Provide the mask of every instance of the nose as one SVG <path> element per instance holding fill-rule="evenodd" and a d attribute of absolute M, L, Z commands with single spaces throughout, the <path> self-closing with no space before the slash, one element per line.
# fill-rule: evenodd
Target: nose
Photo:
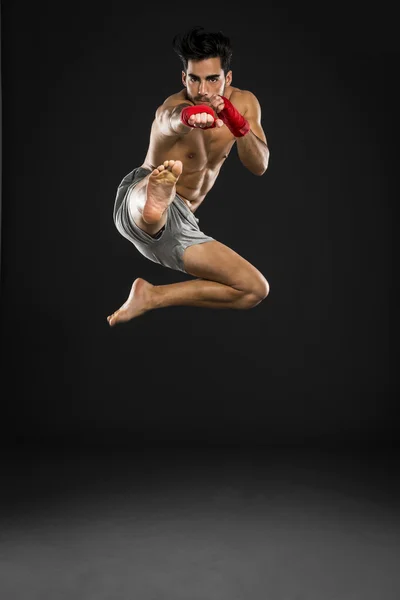
<path fill-rule="evenodd" d="M 205 81 L 201 81 L 199 85 L 199 92 L 198 92 L 200 96 L 204 96 L 208 94 L 207 82 Z"/>

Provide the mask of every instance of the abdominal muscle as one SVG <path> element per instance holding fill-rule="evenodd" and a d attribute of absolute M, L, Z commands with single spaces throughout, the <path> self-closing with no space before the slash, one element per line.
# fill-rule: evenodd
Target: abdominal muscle
<path fill-rule="evenodd" d="M 176 192 L 187 204 L 193 212 L 197 209 L 213 186 L 221 168 L 231 149 L 235 140 L 228 131 L 221 132 L 214 129 L 207 131 L 192 130 L 186 137 L 172 140 L 157 134 L 153 129 L 149 149 L 143 167 L 153 169 L 167 160 L 180 160 L 184 167 L 176 186 Z"/>
<path fill-rule="evenodd" d="M 176 193 L 186 202 L 193 212 L 199 207 L 206 195 L 213 186 L 219 172 L 219 168 L 217 170 L 206 168 L 200 171 L 188 172 L 186 163 L 183 163 L 183 171 L 176 186 Z M 185 172 L 185 165 L 186 167 L 186 175 Z"/>
<path fill-rule="evenodd" d="M 188 159 L 186 160 L 174 154 L 172 159 L 170 154 L 166 154 L 164 158 L 160 160 L 159 164 L 161 164 L 166 160 L 182 160 L 183 170 L 176 185 L 176 193 L 183 199 L 193 212 L 198 208 L 203 201 L 206 195 L 212 188 L 219 173 L 220 169 L 222 163 L 216 167 L 211 168 L 205 165 L 202 169 L 194 170 L 193 168 L 195 165 Z M 145 166 L 152 169 L 157 168 L 145 162 Z"/>

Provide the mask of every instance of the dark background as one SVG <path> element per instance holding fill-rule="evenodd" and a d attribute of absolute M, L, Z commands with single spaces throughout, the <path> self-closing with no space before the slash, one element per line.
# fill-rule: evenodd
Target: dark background
<path fill-rule="evenodd" d="M 2 122 L 0 512 L 0 597 L 5 600 L 266 600 L 378 600 L 399 600 L 400 510 L 397 391 L 397 306 L 398 96 L 396 92 L 399 67 L 398 20 L 383 2 L 372 6 L 287 4 L 147 3 L 37 2 L 2 0 Z M 165 97 L 181 88 L 181 65 L 171 46 L 173 35 L 196 24 L 227 33 L 233 42 L 233 85 L 252 91 L 259 99 L 271 154 L 269 169 L 260 179 L 243 168 L 234 147 L 216 183 L 197 213 L 203 231 L 235 249 L 263 272 L 272 287 L 268 299 L 250 311 L 221 311 L 179 306 L 152 312 L 112 329 L 105 318 L 122 304 L 138 275 L 158 285 L 187 280 L 185 275 L 148 262 L 116 229 L 111 216 L 117 187 L 124 176 L 144 160 L 155 110 Z"/>
<path fill-rule="evenodd" d="M 187 4 L 178 7 L 117 1 L 103 8 L 92 2 L 2 2 L 3 161 L 1 274 L 2 412 L 2 441 L 95 444 L 290 444 L 396 444 L 398 432 L 395 397 L 397 391 L 395 229 L 398 107 L 394 92 L 399 53 L 394 17 L 382 7 L 380 14 L 367 10 L 266 5 L 264 17 L 255 6 L 240 12 Z M 181 88 L 181 65 L 170 44 L 174 34 L 197 24 L 225 32 L 233 42 L 233 85 L 255 92 L 262 106 L 262 121 L 271 152 L 269 170 L 259 179 L 242 167 L 234 147 L 213 189 L 197 212 L 202 230 L 236 250 L 260 269 L 272 286 L 268 299 L 251 311 L 221 311 L 187 307 L 164 308 L 111 330 L 105 318 L 125 301 L 133 280 L 140 275 L 156 285 L 189 278 L 148 261 L 116 231 L 111 215 L 116 189 L 123 176 L 144 161 L 154 109 L 168 96 Z"/>

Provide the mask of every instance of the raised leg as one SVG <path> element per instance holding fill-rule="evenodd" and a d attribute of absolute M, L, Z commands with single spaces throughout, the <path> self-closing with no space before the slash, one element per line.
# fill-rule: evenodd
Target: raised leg
<path fill-rule="evenodd" d="M 161 286 L 155 286 L 142 279 L 136 279 L 133 284 L 127 301 L 114 313 L 107 318 L 110 326 L 130 320 L 150 310 L 176 305 L 187 306 L 194 306 L 221 309 L 248 309 L 254 307 L 267 297 L 269 290 L 269 285 L 265 278 L 252 264 L 228 247 L 216 241 L 212 241 L 188 247 L 183 256 L 185 270 L 198 279 Z"/>
<path fill-rule="evenodd" d="M 182 172 L 183 166 L 181 161 L 167 160 L 155 169 L 132 189 L 129 199 L 129 206 L 132 217 L 137 225 L 143 230 L 152 235 L 156 234 L 165 224 L 166 220 L 166 212 L 176 193 L 176 184 Z"/>

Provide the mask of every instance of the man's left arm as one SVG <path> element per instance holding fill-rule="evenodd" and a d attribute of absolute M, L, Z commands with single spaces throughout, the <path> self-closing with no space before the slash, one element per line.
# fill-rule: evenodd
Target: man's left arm
<path fill-rule="evenodd" d="M 266 137 L 261 124 L 261 107 L 255 95 L 250 92 L 244 92 L 246 95 L 246 107 L 243 113 L 244 118 L 246 119 L 250 127 L 248 133 L 236 139 L 238 155 L 243 165 L 254 174 L 260 176 L 264 174 L 268 167 L 269 159 L 270 154 Z"/>
<path fill-rule="evenodd" d="M 267 140 L 261 124 L 261 110 L 260 105 L 255 95 L 248 91 L 243 91 L 238 98 L 234 93 L 231 98 L 237 104 L 238 108 L 229 100 L 222 96 L 214 96 L 211 103 L 218 116 L 225 124 L 236 138 L 239 158 L 244 166 L 256 175 L 260 175 L 264 174 L 268 166 L 270 152 L 267 144 Z"/>

